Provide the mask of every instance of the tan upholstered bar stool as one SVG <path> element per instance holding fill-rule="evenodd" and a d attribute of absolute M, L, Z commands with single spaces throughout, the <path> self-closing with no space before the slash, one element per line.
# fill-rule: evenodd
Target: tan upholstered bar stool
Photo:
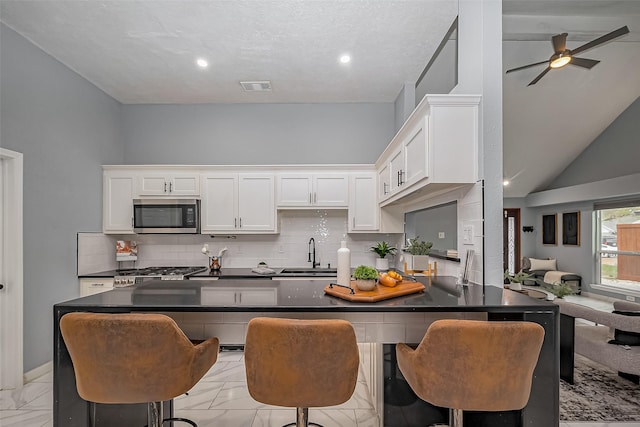
<path fill-rule="evenodd" d="M 189 391 L 204 375 L 216 361 L 219 349 L 218 338 L 211 338 L 194 346 L 171 318 L 160 314 L 144 314 L 68 313 L 60 319 L 60 329 L 73 363 L 79 396 L 92 403 L 94 409 L 95 403 L 118 404 L 148 403 L 148 427 L 161 427 L 163 423 L 163 403 Z M 175 417 L 164 421 L 183 421 L 195 426 L 194 421 Z M 96 416 L 90 414 L 92 426 Z"/>
<path fill-rule="evenodd" d="M 352 395 L 356 386 L 359 363 L 359 354 L 354 330 L 349 322 L 342 320 L 300 320 L 269 318 L 254 318 L 249 322 L 244 352 L 248 390 L 251 396 L 258 402 L 273 405 L 297 408 L 296 422 L 287 425 L 301 427 L 309 425 L 308 416 L 308 408 L 338 405 L 347 401 Z"/>
<path fill-rule="evenodd" d="M 414 350 L 404 344 L 398 344 L 396 348 L 398 364 L 403 375 L 415 393 L 422 399 L 434 405 L 450 409 L 450 426 L 461 427 L 463 410 L 478 411 L 506 411 L 523 409 L 529 399 L 533 371 L 536 365 L 544 337 L 544 329 L 536 323 L 516 321 L 507 321 L 437 320 L 430 326 L 418 347 Z"/>

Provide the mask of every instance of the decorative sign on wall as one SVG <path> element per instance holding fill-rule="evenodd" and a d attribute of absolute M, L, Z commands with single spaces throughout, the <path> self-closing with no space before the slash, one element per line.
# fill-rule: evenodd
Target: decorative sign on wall
<path fill-rule="evenodd" d="M 557 245 L 557 214 L 542 215 L 542 239 L 543 245 Z"/>
<path fill-rule="evenodd" d="M 562 220 L 562 233 L 563 245 L 572 246 L 580 246 L 580 211 L 576 212 L 567 212 L 563 213 Z"/>

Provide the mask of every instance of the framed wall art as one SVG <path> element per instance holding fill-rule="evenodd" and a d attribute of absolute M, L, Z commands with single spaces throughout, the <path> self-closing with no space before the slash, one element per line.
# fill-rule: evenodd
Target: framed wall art
<path fill-rule="evenodd" d="M 555 214 L 542 215 L 542 241 L 543 245 L 557 245 L 557 214 L 553 213 Z"/>
<path fill-rule="evenodd" d="M 562 218 L 562 239 L 563 245 L 572 246 L 580 246 L 580 211 L 576 212 L 567 212 L 563 213 Z"/>

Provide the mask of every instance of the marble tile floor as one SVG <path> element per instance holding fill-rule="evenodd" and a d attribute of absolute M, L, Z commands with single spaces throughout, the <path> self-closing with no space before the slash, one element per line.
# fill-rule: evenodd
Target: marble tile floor
<path fill-rule="evenodd" d="M 200 382 L 190 391 L 189 395 L 175 399 L 175 415 L 192 419 L 201 427 L 232 427 L 236 426 L 265 427 L 279 427 L 295 420 L 295 410 L 271 406 L 258 403 L 249 396 L 245 383 L 243 357 L 241 352 L 222 352 L 214 366 Z M 49 427 L 53 426 L 52 415 L 52 372 L 29 383 L 19 390 L 0 391 L 0 427 Z M 377 419 L 369 400 L 367 386 L 360 376 L 354 395 L 347 403 L 330 408 L 310 409 L 310 419 L 327 427 L 377 427 Z M 559 427 L 640 427 L 640 423 L 561 422 Z"/>

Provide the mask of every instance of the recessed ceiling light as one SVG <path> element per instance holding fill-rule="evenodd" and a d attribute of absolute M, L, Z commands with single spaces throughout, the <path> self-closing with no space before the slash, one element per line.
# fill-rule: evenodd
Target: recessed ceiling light
<path fill-rule="evenodd" d="M 207 68 L 208 66 L 209 65 L 207 60 L 202 58 L 198 58 L 196 61 L 196 64 L 201 68 Z"/>
<path fill-rule="evenodd" d="M 503 182 L 503 186 L 508 186 L 510 183 L 510 181 L 508 180 L 504 180 Z"/>
<path fill-rule="evenodd" d="M 347 54 L 343 54 L 339 59 L 339 60 L 342 64 L 346 64 L 350 62 L 351 60 L 351 59 L 350 55 Z"/>

